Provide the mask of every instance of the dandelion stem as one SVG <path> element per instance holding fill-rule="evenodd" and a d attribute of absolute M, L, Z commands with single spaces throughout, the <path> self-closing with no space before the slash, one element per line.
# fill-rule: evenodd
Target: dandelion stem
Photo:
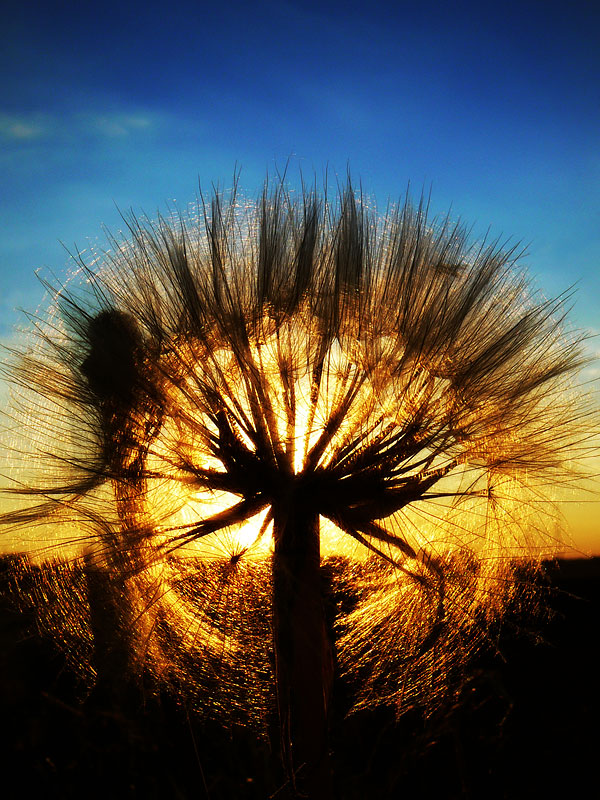
<path fill-rule="evenodd" d="M 289 775 L 293 777 L 296 790 L 314 800 L 331 797 L 331 779 L 328 748 L 328 714 L 333 676 L 333 653 L 325 619 L 320 570 L 319 517 L 317 513 L 307 508 L 299 496 L 274 506 L 273 605 L 273 620 L 277 694 L 283 756 Z"/>

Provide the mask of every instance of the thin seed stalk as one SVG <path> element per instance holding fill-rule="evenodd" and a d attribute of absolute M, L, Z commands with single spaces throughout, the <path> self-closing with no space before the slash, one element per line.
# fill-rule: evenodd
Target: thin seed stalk
<path fill-rule="evenodd" d="M 273 628 L 277 695 L 283 757 L 288 775 L 292 777 L 292 794 L 319 800 L 325 800 L 333 796 L 328 744 L 328 717 L 333 675 L 333 651 L 327 628 L 321 587 L 320 564 L 319 517 L 297 494 L 274 507 L 273 597 Z"/>

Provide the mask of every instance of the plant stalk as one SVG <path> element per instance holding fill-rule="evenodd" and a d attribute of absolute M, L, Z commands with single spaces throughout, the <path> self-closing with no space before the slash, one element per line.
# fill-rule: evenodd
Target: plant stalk
<path fill-rule="evenodd" d="M 328 718 L 333 676 L 333 653 L 326 622 L 320 573 L 319 515 L 297 496 L 274 508 L 273 609 L 273 627 L 277 692 L 282 754 L 294 797 L 308 797 L 312 800 L 329 800 L 332 796 L 332 781 L 328 745 Z"/>

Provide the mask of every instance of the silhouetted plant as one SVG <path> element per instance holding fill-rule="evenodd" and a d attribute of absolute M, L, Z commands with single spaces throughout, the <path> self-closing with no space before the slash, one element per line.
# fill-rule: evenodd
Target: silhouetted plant
<path fill-rule="evenodd" d="M 384 703 L 403 709 L 440 702 L 518 591 L 521 563 L 552 552 L 551 489 L 569 476 L 565 465 L 583 438 L 584 408 L 571 391 L 572 376 L 580 363 L 579 339 L 562 331 L 563 299 L 543 300 L 516 264 L 518 252 L 490 243 L 469 244 L 466 229 L 448 219 L 428 222 L 426 205 L 407 202 L 379 218 L 347 183 L 334 200 L 306 188 L 297 196 L 278 182 L 255 203 L 217 193 L 194 213 L 157 221 L 128 217 L 129 241 L 111 240 L 111 251 L 79 261 L 79 272 L 56 295 L 48 319 L 34 319 L 36 341 L 15 358 L 8 372 L 16 388 L 20 441 L 11 457 L 12 493 L 22 504 L 1 518 L 6 529 L 40 527 L 40 546 L 51 522 L 86 552 L 89 593 L 108 609 L 109 631 L 90 620 L 96 643 L 112 637 L 132 672 L 151 672 L 224 721 L 243 717 L 262 727 L 277 707 L 283 758 L 293 790 L 316 798 L 330 795 L 327 732 L 334 670 L 346 680 L 354 710 Z"/>

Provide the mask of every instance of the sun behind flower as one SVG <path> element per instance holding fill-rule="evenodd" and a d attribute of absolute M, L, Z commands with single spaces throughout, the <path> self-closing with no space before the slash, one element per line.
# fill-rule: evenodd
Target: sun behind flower
<path fill-rule="evenodd" d="M 133 670 L 149 670 L 221 717 L 245 715 L 261 725 L 277 703 L 285 761 L 292 776 L 301 763 L 320 764 L 325 758 L 328 709 L 335 663 L 353 691 L 355 708 L 390 702 L 401 712 L 415 702 L 436 703 L 518 590 L 518 564 L 552 552 L 550 491 L 567 476 L 565 464 L 583 438 L 584 409 L 571 390 L 572 376 L 580 363 L 579 339 L 565 335 L 561 323 L 563 300 L 547 301 L 531 290 L 513 251 L 486 243 L 470 244 L 464 227 L 446 220 L 429 222 L 423 202 L 415 209 L 408 200 L 381 219 L 357 198 L 349 182 L 334 200 L 306 189 L 297 196 L 278 183 L 254 203 L 215 193 L 209 209 L 156 222 L 129 218 L 130 241 L 112 240 L 112 252 L 85 263 L 66 288 L 59 290 L 47 321 L 37 323 L 36 344 L 16 359 L 10 372 L 23 397 L 18 415 L 29 439 L 13 457 L 14 495 L 30 499 L 0 520 L 8 528 L 54 524 L 70 527 L 72 540 L 86 542 L 88 568 L 105 576 Z M 329 595 L 335 607 L 332 624 L 324 605 Z"/>

